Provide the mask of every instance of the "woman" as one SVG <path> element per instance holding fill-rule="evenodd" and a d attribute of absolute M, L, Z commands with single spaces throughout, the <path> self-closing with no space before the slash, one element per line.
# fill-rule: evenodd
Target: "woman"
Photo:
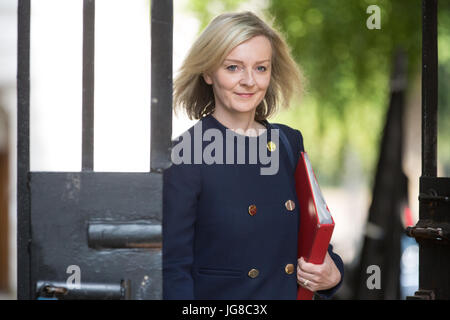
<path fill-rule="evenodd" d="M 341 284 L 343 276 L 343 263 L 339 256 L 332 252 L 331 245 L 323 265 L 314 265 L 297 258 L 299 207 L 295 191 L 294 170 L 289 163 L 287 147 L 279 139 L 278 132 L 266 119 L 275 112 L 280 104 L 287 105 L 292 95 L 302 84 L 301 74 L 281 36 L 251 12 L 223 14 L 213 19 L 191 48 L 174 82 L 174 106 L 186 111 L 190 118 L 200 120 L 177 140 L 172 150 L 173 165 L 164 172 L 163 209 L 163 295 L 165 299 L 296 299 L 298 284 L 329 298 Z M 302 133 L 283 125 L 279 125 L 296 155 L 303 150 Z"/>

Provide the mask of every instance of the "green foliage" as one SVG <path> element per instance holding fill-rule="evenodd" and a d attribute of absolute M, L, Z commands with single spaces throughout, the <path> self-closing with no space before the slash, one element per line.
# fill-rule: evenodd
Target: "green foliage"
<path fill-rule="evenodd" d="M 404 0 L 386 1 L 366 1 L 362 0 L 342 1 L 306 1 L 277 0 L 270 2 L 268 12 L 275 17 L 275 25 L 285 36 L 292 49 L 294 57 L 303 69 L 309 84 L 307 98 L 301 105 L 292 104 L 291 109 L 283 113 L 277 118 L 303 131 L 306 148 L 319 171 L 321 182 L 334 184 L 340 181 L 345 153 L 351 149 L 356 151 L 362 164 L 363 172 L 370 180 L 378 158 L 378 149 L 389 99 L 389 80 L 394 56 L 397 49 L 401 48 L 407 53 L 409 64 L 409 78 L 413 79 L 420 67 L 420 55 L 421 1 Z M 370 14 L 365 12 L 370 4 L 377 4 L 381 10 L 381 29 L 369 30 L 365 24 Z M 307 115 L 314 112 L 314 116 Z"/>
<path fill-rule="evenodd" d="M 186 9 L 194 13 L 200 22 L 200 30 L 203 30 L 213 17 L 218 14 L 225 12 L 237 10 L 240 4 L 247 1 L 243 0 L 189 0 L 188 4 Z"/>

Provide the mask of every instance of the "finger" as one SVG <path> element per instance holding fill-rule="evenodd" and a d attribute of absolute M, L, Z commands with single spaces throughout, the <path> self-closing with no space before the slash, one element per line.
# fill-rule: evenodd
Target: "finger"
<path fill-rule="evenodd" d="M 301 273 L 310 277 L 312 277 L 316 274 L 312 273 L 311 273 L 302 268 L 302 267 L 299 263 L 297 266 L 297 273 Z"/>
<path fill-rule="evenodd" d="M 303 260 L 298 262 L 298 268 L 300 268 L 300 270 L 309 274 L 316 275 L 320 274 L 322 269 L 322 265 L 312 264 L 314 263 L 309 263 Z"/>
<path fill-rule="evenodd" d="M 317 286 L 317 284 L 313 281 L 312 281 L 305 279 L 303 279 L 301 278 L 297 280 L 297 283 L 302 287 L 311 291 L 315 291 L 315 289 Z"/>
<path fill-rule="evenodd" d="M 318 275 L 306 272 L 300 268 L 299 264 L 297 267 L 297 278 L 300 278 L 305 279 L 310 281 L 315 282 L 317 283 L 320 279 Z"/>
<path fill-rule="evenodd" d="M 302 270 L 309 273 L 314 274 L 318 273 L 318 270 L 320 265 L 307 262 L 308 261 L 305 261 L 303 257 L 301 257 L 298 262 L 298 266 L 300 266 L 301 270 Z"/>
<path fill-rule="evenodd" d="M 297 270 L 297 278 L 298 278 L 306 280 L 313 282 L 318 282 L 318 277 L 316 275 L 312 274 L 310 274 L 301 270 Z"/>

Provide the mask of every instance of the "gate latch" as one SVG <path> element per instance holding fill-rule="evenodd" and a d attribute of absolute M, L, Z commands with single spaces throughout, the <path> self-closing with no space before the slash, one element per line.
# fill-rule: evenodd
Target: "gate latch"
<path fill-rule="evenodd" d="M 450 197 L 448 196 L 439 195 L 436 190 L 432 189 L 431 188 L 428 192 L 430 193 L 420 193 L 418 199 L 420 201 L 424 201 L 435 202 L 439 201 L 446 202 L 450 202 Z"/>
<path fill-rule="evenodd" d="M 82 283 L 78 286 L 70 286 L 63 282 L 43 281 L 38 281 L 36 285 L 36 291 L 37 297 L 54 298 L 65 300 L 74 300 L 81 299 L 85 300 L 90 299 L 100 300 L 104 299 L 121 300 L 126 300 L 130 298 L 130 280 L 122 280 L 121 282 L 116 284 L 94 283 Z"/>
<path fill-rule="evenodd" d="M 405 231 L 408 236 L 416 238 L 416 240 L 422 240 L 422 239 L 438 241 L 442 243 L 450 243 L 450 225 L 449 223 L 430 221 L 432 220 L 419 220 L 415 227 L 407 227 Z"/>

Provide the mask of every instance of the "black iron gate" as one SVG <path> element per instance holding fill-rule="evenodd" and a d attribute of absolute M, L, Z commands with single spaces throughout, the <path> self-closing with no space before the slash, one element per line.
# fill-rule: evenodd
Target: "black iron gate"
<path fill-rule="evenodd" d="M 18 299 L 33 299 L 41 297 L 65 299 L 160 299 L 162 295 L 161 249 L 162 239 L 161 225 L 162 215 L 162 170 L 170 165 L 171 124 L 172 120 L 172 48 L 173 4 L 168 0 L 151 0 L 151 144 L 150 173 L 109 173 L 93 171 L 94 93 L 94 52 L 95 0 L 84 0 L 83 19 L 83 102 L 82 172 L 30 172 L 29 158 L 30 56 L 30 0 L 19 0 L 18 11 L 18 178 L 17 182 L 18 192 L 17 202 L 18 216 Z"/>
<path fill-rule="evenodd" d="M 407 229 L 407 234 L 415 238 L 419 244 L 419 289 L 411 299 L 450 299 L 450 193 L 450 177 L 437 177 L 437 118 L 438 96 L 438 69 L 437 24 L 438 0 L 423 0 L 423 26 L 422 35 L 423 39 L 422 66 L 422 174 L 420 180 L 419 209 L 419 220 L 416 226 Z"/>

